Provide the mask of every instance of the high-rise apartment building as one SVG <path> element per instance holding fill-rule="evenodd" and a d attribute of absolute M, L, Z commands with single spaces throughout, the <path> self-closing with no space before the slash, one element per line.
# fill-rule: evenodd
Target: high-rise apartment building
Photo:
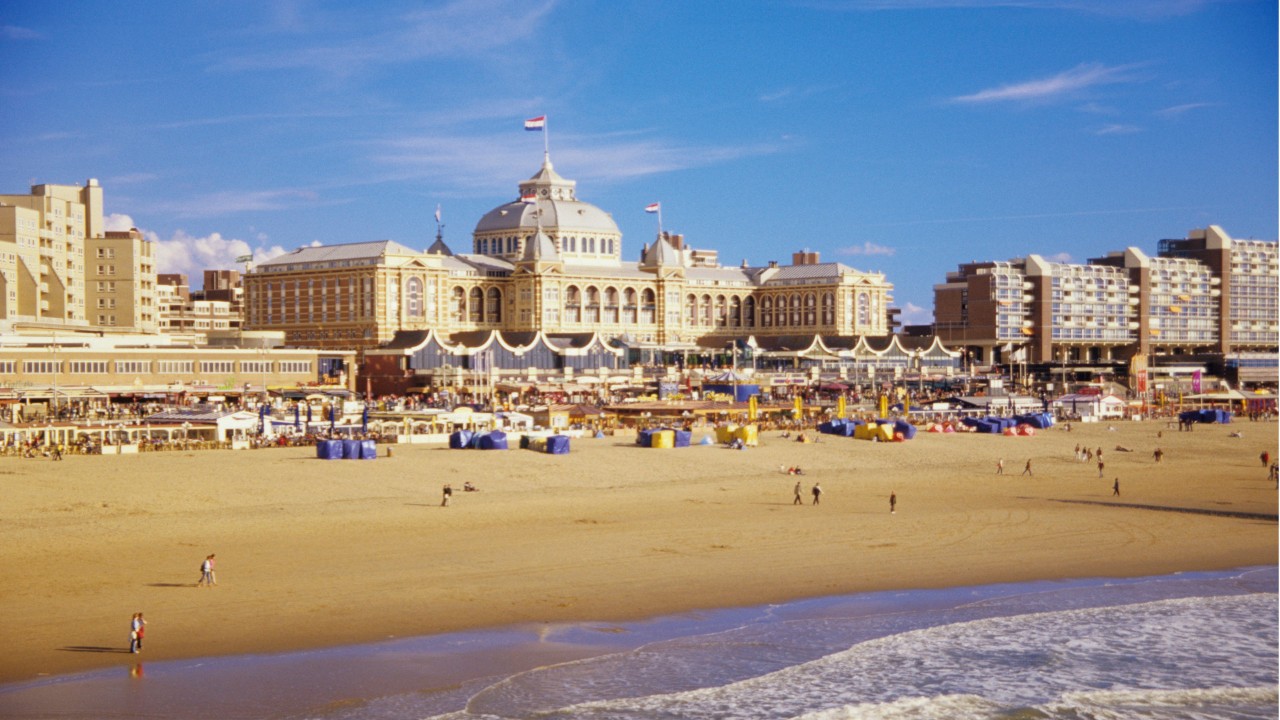
<path fill-rule="evenodd" d="M 154 332 L 156 328 L 155 289 L 155 265 L 152 243 L 135 230 L 117 233 L 104 230 L 103 190 L 96 179 L 89 179 L 84 186 L 45 184 L 33 185 L 29 194 L 0 194 L 0 321 L 37 327 L 98 328 L 137 332 Z"/>
<path fill-rule="evenodd" d="M 1169 356 L 1203 354 L 1277 353 L 1279 341 L 1277 242 L 1233 239 L 1218 226 L 1192 231 L 1186 239 L 1162 240 L 1154 258 L 1134 247 L 1080 264 L 1049 262 L 1037 254 L 1002 262 L 993 261 L 968 263 L 947 274 L 946 282 L 935 286 L 935 329 L 940 339 L 952 346 L 963 346 L 978 363 L 1009 363 L 1015 353 L 1030 363 L 1120 364 L 1136 356 Z"/>

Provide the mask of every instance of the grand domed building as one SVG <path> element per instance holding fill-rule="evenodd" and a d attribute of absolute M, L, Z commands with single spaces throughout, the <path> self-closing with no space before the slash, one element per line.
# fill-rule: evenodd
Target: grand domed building
<path fill-rule="evenodd" d="M 576 182 L 560 176 L 546 156 L 539 171 L 518 185 L 518 196 L 483 215 L 474 228 L 470 253 L 453 252 L 440 235 L 425 252 L 390 241 L 301 248 L 260 264 L 245 276 L 247 328 L 285 331 L 287 345 L 372 350 L 432 342 L 455 348 L 496 341 L 516 350 L 533 337 L 553 346 L 580 347 L 596 342 L 612 348 L 682 349 L 780 337 L 882 337 L 890 334 L 889 306 L 892 287 L 882 274 L 863 272 L 839 263 L 820 262 L 817 253 L 795 252 L 790 265 L 721 267 L 716 251 L 692 249 L 679 234 L 663 233 L 637 250 L 638 260 L 625 260 L 622 234 L 609 213 L 578 198 Z"/>

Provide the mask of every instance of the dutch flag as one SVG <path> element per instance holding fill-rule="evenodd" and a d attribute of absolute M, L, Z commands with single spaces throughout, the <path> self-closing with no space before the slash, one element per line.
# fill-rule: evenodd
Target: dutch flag
<path fill-rule="evenodd" d="M 645 213 L 658 213 L 660 210 L 660 203 L 651 203 L 644 208 Z"/>
<path fill-rule="evenodd" d="M 546 120 L 546 116 L 540 116 L 535 118 L 527 119 L 524 123 L 524 127 L 526 131 L 541 131 L 545 128 Z"/>

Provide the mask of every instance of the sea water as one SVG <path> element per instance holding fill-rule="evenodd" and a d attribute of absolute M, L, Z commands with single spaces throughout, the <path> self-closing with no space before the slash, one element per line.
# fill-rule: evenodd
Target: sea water
<path fill-rule="evenodd" d="M 591 623 L 469 634 L 290 655 L 157 665 L 144 683 L 103 673 L 0 689 L 0 710 L 22 708 L 37 718 L 172 713 L 164 688 L 181 698 L 182 717 L 198 717 L 202 707 L 221 717 L 267 717 L 322 720 L 695 719 L 701 718 L 894 719 L 947 719 L 1186 720 L 1278 717 L 1277 569 L 1266 568 L 1122 580 L 1080 580 L 854 595 L 759 608 L 719 611 L 607 626 Z M 523 668 L 504 667 L 498 660 L 531 643 L 580 657 Z M 92 715 L 26 693 L 53 689 L 64 702 L 78 693 L 109 704 Z M 464 654 L 474 671 L 439 683 L 439 664 L 458 666 Z M 238 677 L 242 683 L 239 706 L 226 700 Z M 128 684 L 128 693 L 110 692 Z"/>

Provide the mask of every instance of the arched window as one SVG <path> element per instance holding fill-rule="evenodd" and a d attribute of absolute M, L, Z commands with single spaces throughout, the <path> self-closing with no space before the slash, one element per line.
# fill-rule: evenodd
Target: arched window
<path fill-rule="evenodd" d="M 404 293 L 405 303 L 405 315 L 409 318 L 419 318 L 423 317 L 422 292 L 423 287 L 421 278 L 412 277 L 406 280 Z"/>
<path fill-rule="evenodd" d="M 686 296 L 685 319 L 685 325 L 691 327 L 697 325 L 697 297 L 692 294 Z"/>
<path fill-rule="evenodd" d="M 581 323 L 581 300 L 579 288 L 573 285 L 566 287 L 565 298 L 565 322 L 576 323 Z"/>
<path fill-rule="evenodd" d="M 502 293 L 498 288 L 494 287 L 488 290 L 486 298 L 486 321 L 493 324 L 498 324 L 502 322 Z"/>
<path fill-rule="evenodd" d="M 704 327 L 713 327 L 713 308 L 711 295 L 702 295 L 700 306 L 701 314 L 701 325 Z"/>
<path fill-rule="evenodd" d="M 804 297 L 804 313 L 803 324 L 807 326 L 814 326 L 817 322 L 817 306 L 816 295 L 813 293 L 806 293 Z"/>
<path fill-rule="evenodd" d="M 744 318 L 744 326 L 750 328 L 754 328 L 756 323 L 756 302 L 754 296 L 749 296 L 745 299 L 743 312 Z"/>
<path fill-rule="evenodd" d="M 600 294 L 598 289 L 593 286 L 587 286 L 585 293 L 586 299 L 585 318 L 587 323 L 594 324 L 600 322 Z"/>
<path fill-rule="evenodd" d="M 604 292 L 604 323 L 617 324 L 619 319 L 618 290 L 613 287 L 607 287 Z"/>
<path fill-rule="evenodd" d="M 641 304 L 640 308 L 641 318 L 640 322 L 646 324 L 652 325 L 655 321 L 656 307 L 656 295 L 654 290 L 646 288 L 641 292 Z"/>
<path fill-rule="evenodd" d="M 794 327 L 802 325 L 801 312 L 801 298 L 799 294 L 792 294 L 790 297 L 790 325 Z"/>
<path fill-rule="evenodd" d="M 450 314 L 452 322 L 456 324 L 461 324 L 465 318 L 466 296 L 465 290 L 461 286 L 456 286 L 451 290 L 450 309 Z"/>
<path fill-rule="evenodd" d="M 741 327 L 742 323 L 741 310 L 742 312 L 741 302 L 741 298 L 737 296 L 733 296 L 729 302 L 729 310 L 728 325 L 731 327 Z"/>
<path fill-rule="evenodd" d="M 835 301 L 834 294 L 830 292 L 825 292 L 822 297 L 822 301 L 821 305 L 822 311 L 821 318 L 821 324 L 829 329 L 835 326 Z"/>
<path fill-rule="evenodd" d="M 773 298 L 770 296 L 765 296 L 761 302 L 761 318 L 763 327 L 771 327 L 773 324 Z"/>
<path fill-rule="evenodd" d="M 870 325 L 870 299 L 868 294 L 864 292 L 857 295 L 857 314 L 858 330 L 866 330 Z"/>
<path fill-rule="evenodd" d="M 470 291 L 469 298 L 469 314 L 470 322 L 477 324 L 483 322 L 483 309 L 484 305 L 483 300 L 484 296 L 483 289 L 476 287 Z"/>
<path fill-rule="evenodd" d="M 637 296 L 634 288 L 626 288 L 623 293 L 622 321 L 626 324 L 635 324 L 637 321 Z"/>

